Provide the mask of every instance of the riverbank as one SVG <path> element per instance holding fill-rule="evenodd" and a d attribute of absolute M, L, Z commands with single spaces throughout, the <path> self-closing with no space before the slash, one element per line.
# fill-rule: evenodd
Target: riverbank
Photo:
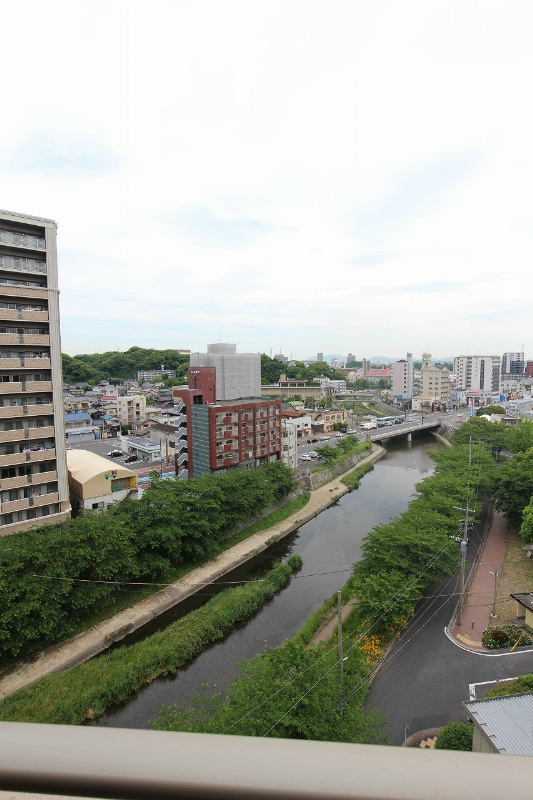
<path fill-rule="evenodd" d="M 158 616 L 197 592 L 200 586 L 211 583 L 291 533 L 326 509 L 350 490 L 339 477 L 313 491 L 305 508 L 283 521 L 242 541 L 177 581 L 133 606 L 96 625 L 77 636 L 47 650 L 31 661 L 21 663 L 0 677 L 0 699 L 7 696 L 47 675 L 65 670 L 82 663 L 107 649 L 111 644 L 122 639 Z M 377 461 L 386 451 L 381 447 L 375 444 L 372 452 L 356 464 L 355 469 L 366 463 Z"/>

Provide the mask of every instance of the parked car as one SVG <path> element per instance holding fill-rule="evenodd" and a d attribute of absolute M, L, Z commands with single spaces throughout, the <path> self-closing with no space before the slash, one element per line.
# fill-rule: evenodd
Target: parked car
<path fill-rule="evenodd" d="M 300 461 L 311 461 L 312 459 L 310 455 L 308 454 L 304 454 L 300 456 Z"/>
<path fill-rule="evenodd" d="M 111 457 L 115 458 L 123 456 L 124 454 L 121 450 L 116 449 L 109 451 L 106 455 L 107 457 Z"/>
<path fill-rule="evenodd" d="M 130 455 L 125 458 L 125 463 L 130 463 L 135 462 L 139 460 L 139 457 L 135 455 Z"/>
<path fill-rule="evenodd" d="M 307 454 L 313 459 L 314 458 L 318 458 L 319 456 L 319 454 L 315 451 L 311 451 Z"/>

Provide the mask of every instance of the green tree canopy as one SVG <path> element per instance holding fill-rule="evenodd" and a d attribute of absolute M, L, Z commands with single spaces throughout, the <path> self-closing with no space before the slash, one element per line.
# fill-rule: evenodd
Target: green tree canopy
<path fill-rule="evenodd" d="M 472 417 L 453 434 L 453 444 L 468 444 L 471 437 L 473 443 L 482 443 L 494 453 L 499 453 L 506 446 L 507 440 L 507 433 L 505 428 L 499 423 L 494 423 L 480 417 Z"/>
<path fill-rule="evenodd" d="M 507 446 L 513 453 L 524 452 L 532 447 L 533 447 L 533 421 L 525 420 L 520 420 L 516 425 L 507 429 Z"/>
<path fill-rule="evenodd" d="M 297 638 L 240 664 L 241 674 L 230 686 L 225 696 L 209 697 L 206 686 L 203 694 L 193 699 L 193 707 L 189 709 L 174 707 L 163 709 L 160 719 L 153 724 L 157 730 L 185 731 L 326 741 L 365 743 L 383 743 L 383 737 L 377 728 L 384 722 L 374 712 L 365 713 L 362 708 L 365 692 L 360 692 L 344 705 L 342 717 L 335 709 L 345 693 L 340 685 L 335 652 L 328 651 L 326 645 L 306 649 L 303 643 Z M 362 658 L 357 648 L 352 648 L 344 667 L 344 683 L 346 687 L 355 686 L 364 674 Z"/>
<path fill-rule="evenodd" d="M 494 475 L 492 483 L 492 494 L 495 507 L 506 515 L 510 521 L 517 523 L 522 520 L 522 512 L 528 505 L 533 494 L 533 448 L 523 452 L 519 452 L 506 462 Z"/>
<path fill-rule="evenodd" d="M 435 749 L 466 751 L 472 751 L 473 733 L 474 727 L 472 723 L 466 723 L 459 721 L 454 721 L 447 724 L 439 733 L 435 745 Z"/>
<path fill-rule="evenodd" d="M 501 415 L 506 414 L 505 408 L 495 405 L 491 406 L 487 406 L 478 408 L 476 412 L 476 416 L 499 414 Z"/>

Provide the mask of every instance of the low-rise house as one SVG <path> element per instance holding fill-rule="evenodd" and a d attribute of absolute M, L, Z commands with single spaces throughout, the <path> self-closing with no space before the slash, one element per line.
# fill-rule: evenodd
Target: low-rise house
<path fill-rule="evenodd" d="M 135 455 L 139 460 L 149 462 L 160 462 L 162 458 L 162 451 L 161 442 L 146 435 L 141 437 L 129 436 L 120 436 L 120 447 L 123 452 L 129 455 Z"/>
<path fill-rule="evenodd" d="M 335 424 L 340 423 L 344 423 L 347 419 L 347 415 L 344 409 L 327 409 L 319 411 L 309 412 L 309 416 L 311 417 L 313 431 L 318 432 L 327 432 L 334 429 Z"/>
<path fill-rule="evenodd" d="M 68 443 L 94 440 L 94 426 L 93 421 L 89 413 L 85 412 L 80 412 L 76 413 L 67 413 L 64 415 L 65 423 L 65 432 Z"/>
<path fill-rule="evenodd" d="M 135 473 L 123 466 L 92 452 L 81 449 L 67 450 L 67 458 L 68 480 L 71 504 L 74 513 L 85 510 L 98 510 L 129 497 L 137 497 L 137 479 Z"/>

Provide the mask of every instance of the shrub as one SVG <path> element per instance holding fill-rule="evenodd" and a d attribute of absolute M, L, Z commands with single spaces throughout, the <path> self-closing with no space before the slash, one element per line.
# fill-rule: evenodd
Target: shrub
<path fill-rule="evenodd" d="M 438 735 L 437 740 L 435 745 L 435 749 L 466 751 L 472 751 L 473 729 L 472 723 L 466 723 L 458 721 L 454 721 L 449 723 L 442 729 Z"/>
<path fill-rule="evenodd" d="M 507 626 L 490 627 L 483 632 L 482 639 L 483 645 L 488 649 L 495 649 L 506 648 L 515 646 L 522 646 L 529 645 L 533 643 L 530 637 L 516 625 L 505 625 Z"/>
<path fill-rule="evenodd" d="M 511 681 L 507 681 L 490 690 L 486 693 L 486 697 L 504 696 L 533 691 L 533 677 L 532 673 L 527 675 L 520 676 L 515 680 Z"/>

